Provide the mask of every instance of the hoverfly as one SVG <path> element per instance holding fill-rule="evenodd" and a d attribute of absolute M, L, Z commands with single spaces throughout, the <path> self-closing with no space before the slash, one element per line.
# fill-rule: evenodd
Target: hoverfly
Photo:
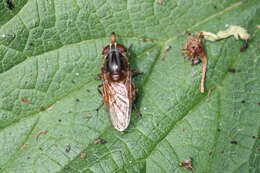
<path fill-rule="evenodd" d="M 117 44 L 116 36 L 113 31 L 111 38 L 111 43 L 104 48 L 102 52 L 104 56 L 103 61 L 103 66 L 99 75 L 103 82 L 99 87 L 102 87 L 103 102 L 107 107 L 109 112 L 110 118 L 115 129 L 119 131 L 124 131 L 128 127 L 130 120 L 132 109 L 133 100 L 135 99 L 135 88 L 132 79 L 132 71 L 129 64 L 127 54 L 126 56 L 127 49 L 123 45 Z"/>

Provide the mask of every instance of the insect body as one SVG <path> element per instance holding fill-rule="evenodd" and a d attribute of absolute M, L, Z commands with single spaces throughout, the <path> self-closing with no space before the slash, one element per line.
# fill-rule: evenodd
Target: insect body
<path fill-rule="evenodd" d="M 126 48 L 122 45 L 117 44 L 116 39 L 115 33 L 112 34 L 111 44 L 105 47 L 102 52 L 104 56 L 104 60 L 102 70 L 101 68 L 102 73 L 99 75 L 103 81 L 102 87 L 103 91 L 102 92 L 104 104 L 108 107 L 110 118 L 115 129 L 119 131 L 124 131 L 128 127 L 130 120 L 132 108 L 132 104 L 135 97 L 135 90 L 134 85 L 132 81 L 132 72 L 130 66 L 128 62 L 128 58 L 126 55 Z"/>

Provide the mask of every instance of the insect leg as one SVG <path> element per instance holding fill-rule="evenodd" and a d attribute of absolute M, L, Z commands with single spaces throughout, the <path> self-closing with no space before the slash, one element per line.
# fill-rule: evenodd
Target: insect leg
<path fill-rule="evenodd" d="M 96 75 L 95 80 L 101 80 L 102 78 L 102 74 L 97 74 L 97 77 Z"/>
<path fill-rule="evenodd" d="M 142 115 L 139 109 L 137 108 L 136 104 L 133 104 L 133 109 L 137 111 L 138 117 L 139 118 L 143 117 L 142 116 Z"/>
<path fill-rule="evenodd" d="M 97 113 L 97 115 L 100 109 L 104 104 L 103 100 L 102 102 L 96 109 Z"/>
<path fill-rule="evenodd" d="M 144 73 L 138 70 L 132 70 L 133 76 L 134 77 L 138 76 L 139 75 L 143 75 Z"/>
<path fill-rule="evenodd" d="M 104 86 L 102 85 L 104 84 L 101 84 L 97 86 L 97 89 L 100 95 L 103 96 L 103 92 L 99 89 Z M 98 115 L 99 110 L 104 104 L 103 99 L 102 102 L 96 109 Z"/>
<path fill-rule="evenodd" d="M 127 49 L 127 51 L 123 54 L 126 58 L 127 56 L 127 60 L 129 56 L 130 58 L 131 54 L 131 50 L 133 46 L 133 44 L 131 44 Z"/>
<path fill-rule="evenodd" d="M 104 86 L 102 85 L 104 84 L 101 84 L 97 86 L 97 89 L 100 95 L 103 96 L 103 92 L 99 89 Z"/>
<path fill-rule="evenodd" d="M 127 50 L 131 50 L 133 46 L 133 44 L 131 44 L 128 48 Z"/>

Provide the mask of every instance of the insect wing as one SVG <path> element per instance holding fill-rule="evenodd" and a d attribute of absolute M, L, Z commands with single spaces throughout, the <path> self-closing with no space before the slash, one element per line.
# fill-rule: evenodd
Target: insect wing
<path fill-rule="evenodd" d="M 128 127 L 130 120 L 132 108 L 132 100 L 130 97 L 132 90 L 131 80 L 124 82 L 112 82 L 108 84 L 104 85 L 105 96 L 107 97 L 107 103 L 109 110 L 110 118 L 115 129 L 119 131 L 123 131 Z"/>

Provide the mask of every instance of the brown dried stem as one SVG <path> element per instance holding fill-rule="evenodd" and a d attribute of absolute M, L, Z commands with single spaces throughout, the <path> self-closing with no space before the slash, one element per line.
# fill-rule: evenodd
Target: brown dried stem
<path fill-rule="evenodd" d="M 200 88 L 200 92 L 203 93 L 204 93 L 205 89 L 204 90 L 204 85 L 206 76 L 207 62 L 207 58 L 205 54 L 202 58 L 203 63 L 202 72 L 201 79 Z"/>
<path fill-rule="evenodd" d="M 183 49 L 181 49 L 186 51 L 186 53 L 187 57 L 191 59 L 191 60 L 195 60 L 196 58 L 201 57 L 203 63 L 201 79 L 200 86 L 200 92 L 203 93 L 205 92 L 205 88 L 204 85 L 206 76 L 207 64 L 207 59 L 203 43 L 203 37 L 202 33 L 198 33 L 194 35 L 190 34 L 188 37 L 188 39 L 185 44 Z M 197 64 L 199 63 L 194 63 Z"/>

